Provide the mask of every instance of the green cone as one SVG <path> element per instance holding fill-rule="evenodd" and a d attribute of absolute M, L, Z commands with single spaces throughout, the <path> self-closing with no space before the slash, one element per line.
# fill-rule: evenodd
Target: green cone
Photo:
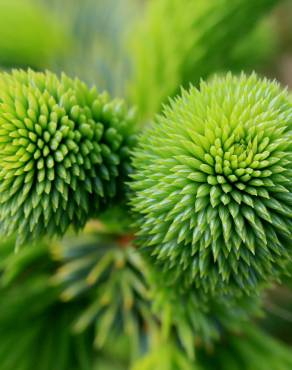
<path fill-rule="evenodd" d="M 115 199 L 120 195 L 124 178 L 130 170 L 129 161 L 129 148 L 132 142 L 134 110 L 128 111 L 121 100 L 110 101 L 107 93 L 99 94 L 94 87 L 90 89 L 78 79 L 72 80 L 63 74 L 60 79 L 50 72 L 40 73 L 29 71 L 14 70 L 11 74 L 0 73 L 0 212 L 1 232 L 8 235 L 16 231 L 18 246 L 28 240 L 38 238 L 45 234 L 49 236 L 64 234 L 71 223 L 77 230 L 83 227 L 86 221 L 107 207 L 111 199 Z"/>
<path fill-rule="evenodd" d="M 276 277 L 290 257 L 292 222 L 292 198 L 291 189 L 292 147 L 291 140 L 292 118 L 292 106 L 287 94 L 276 82 L 260 79 L 256 75 L 235 77 L 229 74 L 222 78 L 216 77 L 209 83 L 201 82 L 200 89 L 191 88 L 189 92 L 183 91 L 182 96 L 171 102 L 171 106 L 165 108 L 164 115 L 158 117 L 156 123 L 142 135 L 134 156 L 135 173 L 132 188 L 135 194 L 132 205 L 137 215 L 140 243 L 152 258 L 168 273 L 167 277 L 193 283 L 207 291 L 240 289 L 252 292 L 258 284 Z"/>

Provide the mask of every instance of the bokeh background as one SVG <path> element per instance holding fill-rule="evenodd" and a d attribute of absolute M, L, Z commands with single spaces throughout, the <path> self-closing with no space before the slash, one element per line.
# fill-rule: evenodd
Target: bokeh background
<path fill-rule="evenodd" d="M 102 89 L 106 89 L 115 95 L 127 95 L 127 83 L 131 80 L 131 51 L 139 25 L 143 21 L 148 0 L 0 0 L 0 68 L 25 67 L 31 67 L 35 69 L 50 69 L 57 72 L 64 71 L 72 76 L 76 75 L 91 84 L 96 83 Z M 279 3 L 257 26 L 246 33 L 233 54 L 233 68 L 257 71 L 274 78 L 291 87 L 292 81 L 292 4 L 291 0 L 286 0 Z M 218 49 L 223 46 L 217 45 Z M 142 39 L 141 44 L 146 41 Z"/>

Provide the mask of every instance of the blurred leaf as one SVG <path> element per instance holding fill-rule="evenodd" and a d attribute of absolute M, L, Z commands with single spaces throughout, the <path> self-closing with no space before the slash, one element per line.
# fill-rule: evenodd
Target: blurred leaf
<path fill-rule="evenodd" d="M 54 68 L 56 70 L 64 70 L 70 75 L 77 76 L 90 84 L 96 83 L 100 89 L 104 89 L 108 91 L 113 95 L 124 95 L 124 86 L 129 74 L 128 58 L 127 49 L 125 48 L 124 41 L 132 23 L 138 17 L 139 1 L 135 0 L 65 0 L 61 1 L 57 0 L 42 0 L 54 11 L 57 19 L 66 24 L 74 42 L 74 46 L 66 57 L 57 59 Z"/>
<path fill-rule="evenodd" d="M 180 351 L 179 347 L 174 344 L 170 342 L 162 342 L 143 357 L 135 363 L 131 370 L 199 370 L 199 368 L 195 361 L 191 362 L 185 355 L 184 353 Z"/>
<path fill-rule="evenodd" d="M 225 339 L 213 349 L 213 351 L 206 352 L 202 351 L 198 356 L 198 360 L 204 370 L 228 370 L 256 370 L 290 370 L 292 367 L 292 352 L 290 348 L 266 334 L 256 327 L 250 324 L 237 333 L 232 332 L 226 334 Z"/>
<path fill-rule="evenodd" d="M 172 96 L 179 92 L 180 86 L 188 87 L 190 83 L 194 84 L 216 72 L 244 68 L 246 61 L 243 51 L 238 50 L 241 42 L 247 43 L 250 35 L 254 37 L 252 33 L 258 22 L 276 4 L 278 0 L 238 0 L 230 2 L 229 0 L 185 0 L 149 0 L 143 20 L 139 20 L 131 35 L 133 40 L 132 58 L 133 76 L 129 88 L 133 102 L 139 107 L 142 118 L 148 119 L 161 110 L 163 103 L 167 102 L 168 97 Z M 242 62 L 233 53 L 241 53 Z M 255 52 L 260 52 L 261 48 L 257 48 Z M 247 47 L 245 52 L 250 53 Z"/>
<path fill-rule="evenodd" d="M 69 41 L 66 36 L 66 30 L 59 24 L 55 20 L 52 13 L 35 1 L 31 0 L 0 0 L 0 65 L 7 67 L 21 67 L 29 66 L 37 68 L 43 68 L 49 65 L 49 61 L 61 54 L 65 53 L 66 45 Z"/>
<path fill-rule="evenodd" d="M 2 253 L 6 250 L 7 255 L 6 262 L 1 264 L 0 291 L 1 296 L 0 315 L 0 358 L 1 370 L 32 370 L 37 363 L 37 370 L 91 370 L 91 364 L 95 354 L 92 348 L 92 336 L 89 329 L 81 335 L 73 335 L 71 331 L 72 321 L 80 307 L 80 303 L 66 305 L 58 301 L 59 290 L 50 284 L 50 275 L 56 265 L 50 259 L 48 248 L 44 243 L 36 246 L 28 246 L 22 249 L 16 254 L 11 253 L 14 247 L 14 241 L 11 240 L 0 244 L 0 249 Z"/>

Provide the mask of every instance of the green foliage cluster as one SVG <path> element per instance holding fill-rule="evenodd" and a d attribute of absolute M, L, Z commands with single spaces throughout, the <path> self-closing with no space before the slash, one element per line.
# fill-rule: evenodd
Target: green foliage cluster
<path fill-rule="evenodd" d="M 118 336 L 121 331 L 130 338 L 132 351 L 139 352 L 139 347 L 144 325 L 153 319 L 150 308 L 148 281 L 147 277 L 148 266 L 142 257 L 131 244 L 131 240 L 126 237 L 104 233 L 92 232 L 83 237 L 66 239 L 60 244 L 52 245 L 52 252 L 55 259 L 59 261 L 60 266 L 53 279 L 54 283 L 62 289 L 61 296 L 62 301 L 74 301 L 81 296 L 86 297 L 88 304 L 82 312 L 77 317 L 73 328 L 75 332 L 83 332 L 94 322 L 95 334 L 94 347 L 101 348 L 114 336 Z"/>
<path fill-rule="evenodd" d="M 93 359 L 93 354 L 91 350 L 92 334 L 90 330 L 77 337 L 72 335 L 70 326 L 73 317 L 80 308 L 80 304 L 65 305 L 58 300 L 60 290 L 50 283 L 51 276 L 56 267 L 50 256 L 46 243 L 26 246 L 14 256 L 13 251 L 15 243 L 13 238 L 1 245 L 0 288 L 2 302 L 0 310 L 0 361 L 2 370 L 31 370 L 37 364 L 39 370 L 63 370 L 67 369 L 78 370 L 87 370 L 92 369 Z"/>
<path fill-rule="evenodd" d="M 132 27 L 128 40 L 134 38 L 134 46 L 127 56 L 118 33 L 125 33 L 127 11 L 117 12 L 132 0 L 120 0 L 114 13 L 113 2 L 86 0 L 86 6 L 51 0 L 48 6 L 69 14 L 63 25 L 76 39 L 76 53 L 72 52 L 66 62 L 62 53 L 51 65 L 68 66 L 69 73 L 76 69 L 87 80 L 93 79 L 94 50 L 98 50 L 97 69 L 101 83 L 117 92 L 127 79 L 129 90 L 121 100 L 64 74 L 14 69 L 0 74 L 0 370 L 30 370 L 36 366 L 41 370 L 263 370 L 268 363 L 271 370 L 291 370 L 292 356 L 287 346 L 263 331 L 259 320 L 265 310 L 264 293 L 275 281 L 279 282 L 291 270 L 292 210 L 292 107 L 291 94 L 277 83 L 253 73 L 234 74 L 245 66 L 247 70 L 266 52 L 256 46 L 261 19 L 279 0 L 151 0 L 145 3 L 145 13 L 141 25 Z M 26 52 L 15 62 L 12 54 L 2 54 L 14 64 L 42 67 L 44 55 L 36 44 L 51 53 L 44 34 L 54 43 L 54 31 L 43 32 L 44 23 L 39 12 L 34 35 L 24 33 L 25 40 L 35 36 L 34 53 Z M 113 30 L 110 18 L 103 18 L 102 8 L 114 18 L 119 14 L 119 26 Z M 100 27 L 100 43 L 96 45 L 94 31 Z M 77 28 L 82 17 L 88 20 L 85 28 Z M 127 100 L 137 105 L 138 117 L 135 108 L 127 108 Z M 132 75 L 128 75 L 127 60 L 132 62 Z M 95 12 L 100 13 L 98 25 L 94 24 Z M 119 41 L 113 47 L 108 40 L 114 37 Z M 23 11 L 23 23 L 32 19 Z M 112 75 L 102 62 L 114 67 Z M 119 76 L 114 66 L 121 67 Z"/>
<path fill-rule="evenodd" d="M 207 351 L 204 349 L 199 350 L 197 354 L 198 363 L 190 362 L 185 355 L 174 343 L 168 342 L 163 342 L 156 346 L 133 366 L 131 370 L 223 370 L 252 370 L 256 369 L 261 370 L 269 369 L 278 370 L 290 370 L 292 365 L 292 359 L 289 347 L 280 343 L 257 328 L 248 325 L 239 333 L 234 332 L 228 333 L 221 343 L 212 348 Z"/>
<path fill-rule="evenodd" d="M 275 370 L 289 370 L 292 366 L 292 362 L 291 351 L 289 347 L 275 340 L 259 329 L 248 325 L 239 333 L 233 333 L 227 337 L 216 347 L 215 347 L 211 353 L 201 352 L 197 355 L 204 364 L 204 369 L 209 370 L 213 370 L 215 368 L 219 370 L 231 369 L 234 370 L 264 370 L 268 368 Z"/>
<path fill-rule="evenodd" d="M 186 357 L 184 353 L 177 349 L 175 344 L 165 342 L 167 343 L 162 343 L 154 348 L 147 355 L 143 357 L 135 363 L 131 370 L 159 370 L 163 369 L 168 370 L 201 370 L 199 366 L 195 365 Z"/>
<path fill-rule="evenodd" d="M 254 295 L 250 296 L 242 295 L 238 290 L 237 294 L 226 294 L 214 295 L 206 294 L 199 290 L 193 285 L 188 287 L 188 289 L 183 288 L 177 283 L 166 283 L 167 279 L 159 271 L 152 269 L 150 276 L 149 284 L 151 288 L 150 293 L 150 297 L 153 304 L 152 309 L 155 316 L 161 324 L 161 332 L 164 339 L 173 338 L 187 354 L 189 358 L 194 359 L 197 346 L 204 346 L 208 347 L 211 343 L 218 341 L 227 330 L 239 330 L 252 317 L 261 317 L 262 313 L 260 295 Z M 164 279 L 160 279 L 162 275 Z"/>

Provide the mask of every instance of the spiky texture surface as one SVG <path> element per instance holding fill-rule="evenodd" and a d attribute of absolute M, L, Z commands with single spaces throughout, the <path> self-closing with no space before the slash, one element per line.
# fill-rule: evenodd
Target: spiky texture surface
<path fill-rule="evenodd" d="M 129 170 L 129 148 L 132 142 L 134 111 L 126 109 L 122 101 L 116 100 L 111 101 L 106 93 L 99 94 L 94 87 L 90 89 L 78 79 L 72 80 L 63 74 L 60 79 L 50 72 L 40 73 L 29 71 L 14 70 L 11 74 L 1 73 L 0 78 L 0 229 L 6 236 L 16 231 L 18 245 L 30 239 L 35 239 L 45 234 L 49 236 L 64 234 L 71 223 L 76 230 L 82 228 L 87 220 L 106 208 L 111 199 L 117 198 L 123 187 L 122 182 Z"/>
<path fill-rule="evenodd" d="M 292 106 L 285 91 L 276 82 L 260 79 L 254 74 L 248 77 L 243 74 L 238 78 L 229 74 L 222 78 L 215 78 L 208 84 L 202 82 L 199 90 L 191 88 L 189 92 L 183 91 L 182 96 L 171 102 L 171 106 L 165 108 L 165 114 L 157 118 L 157 122 L 141 136 L 139 146 L 135 153 L 133 163 L 136 170 L 132 187 L 135 194 L 132 201 L 133 208 L 137 215 L 140 243 L 151 257 L 159 263 L 167 273 L 167 278 L 184 280 L 187 284 L 191 282 L 207 291 L 239 289 L 253 292 L 260 283 L 275 277 L 284 267 L 290 257 L 292 221 L 291 169 L 292 165 L 291 139 L 292 119 Z"/>
<path fill-rule="evenodd" d="M 150 311 L 149 293 L 147 283 L 147 266 L 141 257 L 131 245 L 131 240 L 126 237 L 113 236 L 102 233 L 92 233 L 73 240 L 69 238 L 60 244 L 53 245 L 52 253 L 62 264 L 53 280 L 62 290 L 61 298 L 65 301 L 74 301 L 81 296 L 88 300 L 88 305 L 76 318 L 74 328 L 75 332 L 82 332 L 92 325 L 96 327 L 95 347 L 102 348 L 110 339 L 122 333 L 130 337 L 132 353 L 137 353 L 144 328 L 146 322 L 151 323 L 152 315 Z"/>
<path fill-rule="evenodd" d="M 207 353 L 199 353 L 197 359 L 198 363 L 202 364 L 204 370 L 212 370 L 216 367 L 216 370 L 266 370 L 267 367 L 272 370 L 290 370 L 292 367 L 292 357 L 291 348 L 271 337 L 258 328 L 249 324 L 241 332 L 237 333 L 232 332 L 227 334 L 225 339 L 212 350 Z"/>
<path fill-rule="evenodd" d="M 239 66 L 234 59 L 241 42 L 245 43 L 249 35 L 263 15 L 267 13 L 278 0 L 255 0 L 251 2 L 247 0 L 236 0 L 231 3 L 229 0 L 184 0 L 153 0 L 146 3 L 146 13 L 143 21 L 138 23 L 139 29 L 134 33 L 133 68 L 133 80 L 130 85 L 130 90 L 133 101 L 138 105 L 142 118 L 152 118 L 154 114 L 161 110 L 161 104 L 165 102 L 169 96 L 176 94 L 180 86 L 189 86 L 190 82 L 197 84 L 201 78 L 205 78 L 215 72 L 232 70 L 233 66 L 240 69 L 244 68 L 244 58 Z M 259 46 L 255 53 L 259 53 Z"/>

